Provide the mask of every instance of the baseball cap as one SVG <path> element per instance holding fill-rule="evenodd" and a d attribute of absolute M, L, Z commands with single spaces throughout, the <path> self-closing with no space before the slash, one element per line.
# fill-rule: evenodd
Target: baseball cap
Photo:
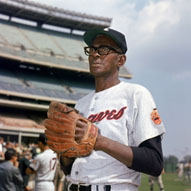
<path fill-rule="evenodd" d="M 123 35 L 122 33 L 110 28 L 106 28 L 104 29 L 93 29 L 87 30 L 84 34 L 83 38 L 85 43 L 89 46 L 91 46 L 93 41 L 96 37 L 97 36 L 102 34 L 107 36 L 111 38 L 113 40 L 114 40 L 117 45 L 122 49 L 122 53 L 125 54 L 127 50 L 127 45 L 125 37 L 124 33 Z"/>
<path fill-rule="evenodd" d="M 47 143 L 46 144 L 47 140 L 47 139 L 45 135 L 46 134 L 40 134 L 38 138 L 38 142 L 42 142 L 45 146 Z"/>

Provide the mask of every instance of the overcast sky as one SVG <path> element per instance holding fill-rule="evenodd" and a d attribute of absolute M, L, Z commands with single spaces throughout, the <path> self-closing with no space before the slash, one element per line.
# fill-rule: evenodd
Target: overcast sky
<path fill-rule="evenodd" d="M 137 83 L 143 85 L 149 89 L 153 96 L 157 105 L 159 113 L 165 125 L 167 132 L 163 139 L 163 150 L 165 156 L 175 155 L 181 159 L 187 154 L 191 155 L 191 123 L 188 121 L 191 116 L 191 60 L 191 0 L 77 0 L 45 0 L 40 3 L 45 3 L 57 7 L 88 14 L 112 18 L 111 28 L 117 29 L 126 35 L 129 50 L 127 54 L 127 59 L 126 66 L 133 75 L 133 79 L 128 82 Z M 38 2 L 40 0 L 32 0 Z"/>

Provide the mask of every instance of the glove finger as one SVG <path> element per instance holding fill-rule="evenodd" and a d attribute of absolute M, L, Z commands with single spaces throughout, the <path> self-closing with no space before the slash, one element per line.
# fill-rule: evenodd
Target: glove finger
<path fill-rule="evenodd" d="M 75 132 L 75 136 L 77 137 L 82 136 L 83 137 L 86 131 L 86 129 L 84 129 L 76 127 Z"/>
<path fill-rule="evenodd" d="M 75 157 L 86 156 L 90 154 L 92 150 L 92 145 L 84 144 L 76 147 L 76 145 L 69 143 L 63 143 L 65 144 L 60 143 L 60 144 L 53 142 L 47 141 L 48 144 L 51 149 L 60 154 L 63 156 L 65 156 L 71 158 Z"/>
<path fill-rule="evenodd" d="M 59 137 L 59 138 L 62 138 L 66 136 L 61 133 L 56 133 L 54 131 L 46 129 L 45 132 L 46 135 L 53 136 L 53 137 Z M 72 136 L 71 134 L 67 134 Z M 67 135 L 66 135 L 67 136 Z"/>
<path fill-rule="evenodd" d="M 50 111 L 57 111 L 65 113 L 67 113 L 73 110 L 74 110 L 74 109 L 66 105 L 66 104 L 55 101 L 53 101 L 50 103 L 49 110 Z"/>
<path fill-rule="evenodd" d="M 55 133 L 61 133 L 63 135 L 74 135 L 74 129 L 71 128 L 73 127 L 68 124 L 65 124 L 57 122 L 52 120 L 46 119 L 44 122 L 44 126 L 49 130 Z"/>
<path fill-rule="evenodd" d="M 95 144 L 98 132 L 98 128 L 94 125 L 92 124 L 94 123 L 89 122 L 87 130 L 82 140 L 83 141 L 88 140 L 89 142 L 93 142 Z"/>
<path fill-rule="evenodd" d="M 75 141 L 78 143 L 80 143 L 84 136 L 86 131 L 86 129 L 84 129 L 76 127 L 75 132 Z"/>
<path fill-rule="evenodd" d="M 78 145 L 70 143 L 59 143 L 51 141 L 48 140 L 47 143 L 50 149 L 51 149 L 57 153 L 61 154 L 63 156 L 71 158 L 77 157 L 86 156 L 90 154 L 93 148 L 93 145 L 88 143 L 86 143 Z"/>
<path fill-rule="evenodd" d="M 63 106 L 64 108 L 66 105 L 56 101 L 51 101 L 51 102 L 49 106 L 49 110 L 54 110 L 61 111 Z"/>
<path fill-rule="evenodd" d="M 81 119 L 79 119 L 78 121 L 77 119 L 76 126 L 80 128 L 84 128 L 86 126 L 87 129 L 87 120 L 85 121 Z"/>
<path fill-rule="evenodd" d="M 80 157 L 87 156 L 92 152 L 87 152 L 86 150 L 84 151 L 75 151 L 77 152 L 71 151 L 70 150 L 61 154 L 63 157 L 71 158 L 75 158 Z"/>
<path fill-rule="evenodd" d="M 47 140 L 47 143 L 50 148 L 55 151 L 61 153 L 61 152 L 65 152 L 69 150 L 74 150 L 72 151 L 76 150 L 76 148 L 74 142 L 72 142 L 58 143 L 53 141 Z"/>
<path fill-rule="evenodd" d="M 73 135 L 69 134 L 70 135 L 64 135 L 64 136 L 61 134 L 56 134 L 51 131 L 47 130 L 45 130 L 45 134 L 48 140 L 60 143 L 63 142 L 63 143 L 67 141 L 68 142 L 73 142 L 74 140 L 74 139 Z"/>
<path fill-rule="evenodd" d="M 71 124 L 74 122 L 77 117 L 76 118 L 76 114 L 72 114 L 72 112 L 69 114 L 62 113 L 57 111 L 49 111 L 48 114 L 48 118 L 59 122 Z"/>
<path fill-rule="evenodd" d="M 79 150 L 79 148 L 74 149 L 76 150 L 70 149 L 66 151 L 61 153 L 62 155 L 63 156 L 71 158 L 85 156 L 87 156 L 91 153 L 92 149 L 92 145 L 91 147 L 87 147 L 87 145 L 81 145 Z"/>

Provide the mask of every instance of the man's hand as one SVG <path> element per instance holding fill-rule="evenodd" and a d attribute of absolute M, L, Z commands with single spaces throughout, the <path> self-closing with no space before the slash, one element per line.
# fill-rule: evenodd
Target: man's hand
<path fill-rule="evenodd" d="M 45 132 L 47 139 L 47 143 L 49 147 L 60 155 L 70 158 L 73 158 L 85 156 L 89 155 L 94 148 L 94 147 L 98 133 L 98 128 L 95 126 L 89 121 L 78 113 L 78 111 L 64 104 L 57 102 L 51 102 L 48 112 L 48 119 L 45 120 L 44 124 L 47 130 Z"/>
<path fill-rule="evenodd" d="M 87 123 L 86 123 L 82 121 L 78 120 L 76 124 L 75 137 L 75 141 L 78 143 L 80 143 L 82 140 L 84 136 L 87 131 L 88 127 Z"/>

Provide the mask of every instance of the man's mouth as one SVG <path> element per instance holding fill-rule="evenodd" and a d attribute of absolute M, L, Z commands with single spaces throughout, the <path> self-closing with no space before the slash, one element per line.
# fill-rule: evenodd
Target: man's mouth
<path fill-rule="evenodd" d="M 102 64 L 98 62 L 94 62 L 90 64 L 92 65 L 90 66 L 100 66 Z"/>
<path fill-rule="evenodd" d="M 100 66 L 100 64 L 94 63 L 92 64 L 90 65 L 92 66 Z"/>

